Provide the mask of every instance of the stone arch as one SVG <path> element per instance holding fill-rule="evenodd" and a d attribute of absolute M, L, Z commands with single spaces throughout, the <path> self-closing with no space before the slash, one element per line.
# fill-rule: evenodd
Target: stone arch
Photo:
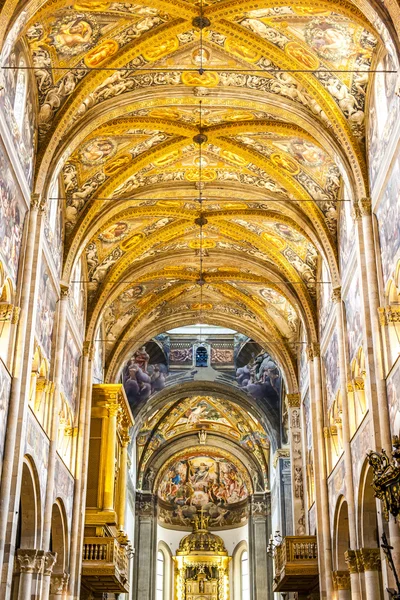
<path fill-rule="evenodd" d="M 53 573 L 63 574 L 67 570 L 69 557 L 68 556 L 68 528 L 64 504 L 61 499 L 57 498 L 52 508 L 51 533 L 51 551 L 57 553 L 57 561 L 54 567 Z"/>
<path fill-rule="evenodd" d="M 346 500 L 343 496 L 340 496 L 337 501 L 334 520 L 333 553 L 334 570 L 343 571 L 347 570 L 344 553 L 350 548 L 350 538 L 348 520 L 348 504 Z"/>
<path fill-rule="evenodd" d="M 20 508 L 18 530 L 16 546 L 25 549 L 35 549 L 40 547 L 41 535 L 41 500 L 38 474 L 32 458 L 26 455 L 23 460 L 20 499 Z"/>
<path fill-rule="evenodd" d="M 366 459 L 360 477 L 360 482 L 358 503 L 359 537 L 359 546 L 367 548 L 375 548 L 379 547 L 379 539 L 377 505 L 377 501 L 375 497 L 372 485 L 373 477 L 373 472 Z"/>

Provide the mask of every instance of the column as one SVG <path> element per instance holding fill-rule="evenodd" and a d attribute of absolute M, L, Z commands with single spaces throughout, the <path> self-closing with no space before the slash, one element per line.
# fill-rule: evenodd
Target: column
<path fill-rule="evenodd" d="M 273 596 L 272 590 L 273 574 L 273 569 L 272 560 L 267 554 L 267 547 L 269 538 L 271 533 L 270 518 L 270 497 L 263 493 L 251 495 L 249 510 L 250 508 L 249 523 L 249 564 L 251 600 L 272 600 Z"/>
<path fill-rule="evenodd" d="M 390 456 L 392 448 L 385 374 L 384 369 L 384 348 L 382 343 L 379 310 L 380 305 L 379 296 L 379 289 L 376 260 L 380 249 L 376 249 L 373 228 L 372 207 L 371 198 L 362 198 L 359 203 L 362 219 L 362 225 L 368 289 L 368 294 L 370 313 L 370 319 L 372 336 L 378 410 L 374 417 L 378 418 L 380 437 L 382 446 Z M 397 570 L 400 565 L 400 534 L 399 527 L 391 516 L 389 523 L 390 542 L 393 547 L 393 559 Z"/>
<path fill-rule="evenodd" d="M 70 565 L 70 576 L 69 593 L 68 598 L 80 598 L 81 568 L 83 547 L 86 505 L 87 476 L 89 465 L 89 452 L 90 430 L 92 402 L 92 381 L 93 359 L 93 345 L 86 347 L 89 356 L 86 393 L 84 423 L 83 439 L 82 463 L 81 470 L 76 472 L 80 475 L 80 501 L 77 507 L 77 514 L 75 515 L 76 531 L 76 539 L 74 555 L 75 567 L 73 571 Z M 71 566 L 72 564 L 72 554 L 71 556 Z"/>
<path fill-rule="evenodd" d="M 305 535 L 304 484 L 303 462 L 302 445 L 302 434 L 300 412 L 300 393 L 287 394 L 287 399 L 289 414 L 289 437 L 291 461 L 292 489 L 293 523 L 293 535 Z"/>
<path fill-rule="evenodd" d="M 379 311 L 380 304 L 379 299 L 379 289 L 376 260 L 379 253 L 376 252 L 373 229 L 372 211 L 371 198 L 362 198 L 359 203 L 362 217 L 362 225 L 368 287 L 368 294 L 370 309 L 371 330 L 373 343 L 373 350 L 379 411 L 379 419 L 381 443 L 389 454 L 391 450 L 391 440 L 385 376 L 383 359 L 384 355 L 384 349 L 382 344 Z"/>
<path fill-rule="evenodd" d="M 135 546 L 134 569 L 132 596 L 133 600 L 153 600 L 155 589 L 156 574 L 157 534 L 157 500 L 156 496 L 148 492 L 141 492 L 136 493 L 136 506 L 135 515 L 136 519 L 135 528 Z"/>
<path fill-rule="evenodd" d="M 351 600 L 351 590 L 350 573 L 347 571 L 333 571 L 333 577 L 334 587 L 338 594 L 338 600 Z"/>
<path fill-rule="evenodd" d="M 322 507 L 320 477 L 320 465 L 318 455 L 318 442 L 317 425 L 315 413 L 315 387 L 314 380 L 313 351 L 312 346 L 307 347 L 309 374 L 310 407 L 313 445 L 312 445 L 314 476 L 314 493 L 317 531 L 318 555 L 320 594 L 321 598 L 326 598 L 326 588 L 325 565 L 323 553 L 319 550 L 324 547 L 322 521 L 321 513 Z M 310 534 L 315 533 L 310 531 Z"/>
<path fill-rule="evenodd" d="M 16 558 L 20 575 L 18 594 L 18 600 L 32 600 L 32 586 L 33 574 L 39 574 L 43 569 L 45 557 L 43 552 L 35 549 L 17 549 Z"/>
<path fill-rule="evenodd" d="M 39 194 L 33 194 L 28 218 L 27 233 L 24 257 L 24 262 L 21 286 L 20 313 L 14 355 L 15 356 L 7 422 L 7 431 L 4 450 L 0 491 L 0 565 L 4 564 L 4 553 L 9 512 L 14 463 L 21 401 L 23 396 L 22 391 L 23 372 L 27 335 L 27 329 L 31 295 L 31 289 L 34 259 L 36 234 L 38 229 L 38 216 L 41 200 Z M 3 578 L 0 570 L 0 577 L 3 584 Z M 30 368 L 31 359 L 28 363 Z"/>
<path fill-rule="evenodd" d="M 128 458 L 128 447 L 130 440 L 128 432 L 126 432 L 122 439 L 122 446 L 120 460 L 119 485 L 119 490 L 117 504 L 117 520 L 118 526 L 120 530 L 124 530 L 125 526 L 125 519 L 126 497 L 127 480 Z"/>
<path fill-rule="evenodd" d="M 84 341 L 83 349 L 82 374 L 79 407 L 79 414 L 78 435 L 75 468 L 74 494 L 71 533 L 70 560 L 71 589 L 74 589 L 75 579 L 75 570 L 80 567 L 78 560 L 79 523 L 82 510 L 81 504 L 82 492 L 82 481 L 87 476 L 83 469 L 83 459 L 85 446 L 89 444 L 87 437 L 88 429 L 86 428 L 87 408 L 87 403 L 91 404 L 88 398 L 89 364 L 89 358 L 93 349 L 90 343 Z"/>
<path fill-rule="evenodd" d="M 364 571 L 365 586 L 366 596 L 366 600 L 381 600 L 380 572 L 381 568 L 380 549 L 376 548 L 369 549 L 367 548 L 361 548 L 359 551 L 360 560 L 362 563 Z"/>
<path fill-rule="evenodd" d="M 117 416 L 120 409 L 117 399 L 116 401 L 107 403 L 106 407 L 108 410 L 108 423 L 107 444 L 107 448 L 105 466 L 105 478 L 104 489 L 103 506 L 104 510 L 114 511 L 115 507 L 114 502 L 115 478 L 116 443 L 117 439 Z"/>
<path fill-rule="evenodd" d="M 61 283 L 60 290 L 59 309 L 57 331 L 57 338 L 54 362 L 55 360 L 54 376 L 53 378 L 55 389 L 53 411 L 51 422 L 51 428 L 46 491 L 44 513 L 42 547 L 44 551 L 48 552 L 50 546 L 53 506 L 55 494 L 55 472 L 57 456 L 57 443 L 59 424 L 59 416 L 61 403 L 60 388 L 61 390 L 62 370 L 66 331 L 66 315 L 69 291 L 69 287 Z M 47 600 L 49 596 L 50 584 L 50 573 L 45 572 L 43 576 L 42 595 L 42 600 Z"/>
<path fill-rule="evenodd" d="M 320 494 L 321 508 L 318 513 L 318 526 L 322 527 L 323 548 L 318 548 L 318 554 L 322 556 L 324 563 L 327 599 L 331 599 L 333 595 L 332 570 L 332 556 L 329 513 L 329 504 L 327 482 L 327 468 L 326 461 L 325 444 L 323 431 L 324 427 L 324 410 L 322 392 L 320 348 L 319 344 L 312 344 L 311 351 L 313 358 L 314 394 L 314 402 L 311 403 L 312 409 L 312 418 L 316 420 L 317 438 L 313 440 L 317 448 L 317 460 L 319 464 L 319 478 L 316 470 L 315 475 L 315 485 L 320 487 Z"/>
<path fill-rule="evenodd" d="M 348 507 L 348 522 L 350 541 L 350 547 L 353 549 L 357 548 L 357 539 L 354 490 L 353 473 L 353 468 L 350 441 L 350 430 L 347 389 L 347 373 L 344 330 L 343 321 L 343 307 L 340 287 L 336 287 L 333 291 L 332 296 L 332 300 L 335 304 L 336 316 L 336 323 L 338 338 L 338 352 L 340 379 L 340 390 L 342 402 L 342 435 L 345 471 L 346 496 Z M 361 596 L 361 589 L 358 574 L 351 575 L 351 596 L 352 600 L 360 600 Z"/>

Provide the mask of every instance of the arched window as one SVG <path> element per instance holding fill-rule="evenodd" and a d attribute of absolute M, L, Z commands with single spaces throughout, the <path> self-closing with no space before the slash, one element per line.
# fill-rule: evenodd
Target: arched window
<path fill-rule="evenodd" d="M 157 560 L 156 583 L 156 600 L 164 600 L 164 576 L 165 572 L 164 555 L 160 549 L 157 554 Z"/>
<path fill-rule="evenodd" d="M 27 77 L 26 64 L 25 59 L 21 57 L 18 64 L 17 78 L 15 91 L 14 104 L 14 116 L 20 132 L 22 129 L 24 119 L 26 103 L 27 85 Z"/>
<path fill-rule="evenodd" d="M 244 551 L 241 556 L 241 600 L 250 600 L 250 595 L 249 574 L 249 567 L 248 552 Z"/>

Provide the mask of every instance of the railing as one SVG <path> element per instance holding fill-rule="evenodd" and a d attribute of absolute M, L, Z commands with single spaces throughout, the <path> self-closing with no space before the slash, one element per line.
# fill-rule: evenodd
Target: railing
<path fill-rule="evenodd" d="M 122 592 L 129 588 L 128 579 L 128 559 L 126 547 L 120 544 L 116 538 L 112 537 L 89 537 L 84 539 L 83 550 L 83 577 L 87 582 L 101 572 L 104 589 L 106 591 L 112 591 L 117 588 Z M 108 580 L 110 587 L 106 589 L 106 580 Z"/>
<path fill-rule="evenodd" d="M 308 579 L 318 575 L 318 558 L 317 541 L 315 536 L 287 536 L 282 541 L 281 545 L 276 547 L 274 559 L 275 563 L 275 590 L 284 591 L 283 587 L 286 589 L 293 589 L 291 580 L 293 575 L 297 579 L 297 583 L 301 586 L 299 579 L 302 573 Z"/>

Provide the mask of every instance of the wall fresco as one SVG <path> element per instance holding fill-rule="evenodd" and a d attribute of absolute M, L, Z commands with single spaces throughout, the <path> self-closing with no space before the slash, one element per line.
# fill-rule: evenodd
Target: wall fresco
<path fill-rule="evenodd" d="M 400 157 L 398 157 L 394 165 L 382 199 L 376 212 L 378 223 L 379 238 L 381 251 L 381 258 L 384 286 L 392 274 L 395 268 L 400 249 Z"/>
<path fill-rule="evenodd" d="M 352 361 L 362 343 L 362 324 L 360 307 L 361 309 L 361 301 L 360 282 L 358 272 L 355 272 L 352 277 L 349 288 L 344 301 L 345 307 L 347 331 L 349 358 Z"/>
<path fill-rule="evenodd" d="M 9 403 L 9 399 L 11 387 L 11 379 L 10 375 L 0 359 L 0 475 L 1 473 L 4 447 L 6 432 L 8 409 Z"/>
<path fill-rule="evenodd" d="M 37 303 L 37 314 L 35 328 L 37 339 L 45 355 L 50 361 L 51 357 L 52 343 L 52 339 L 57 298 L 56 293 L 53 286 L 44 260 L 42 256 L 41 272 L 40 276 L 39 291 Z"/>
<path fill-rule="evenodd" d="M 78 384 L 79 367 L 80 353 L 73 338 L 69 328 L 67 328 L 65 343 L 63 365 L 62 385 L 64 394 L 74 411 L 75 411 L 77 402 Z"/>
<path fill-rule="evenodd" d="M 338 339 L 336 330 L 334 330 L 332 334 L 327 347 L 323 355 L 323 361 L 325 378 L 327 401 L 328 408 L 331 406 L 335 399 L 339 386 L 339 373 L 338 350 Z"/>

